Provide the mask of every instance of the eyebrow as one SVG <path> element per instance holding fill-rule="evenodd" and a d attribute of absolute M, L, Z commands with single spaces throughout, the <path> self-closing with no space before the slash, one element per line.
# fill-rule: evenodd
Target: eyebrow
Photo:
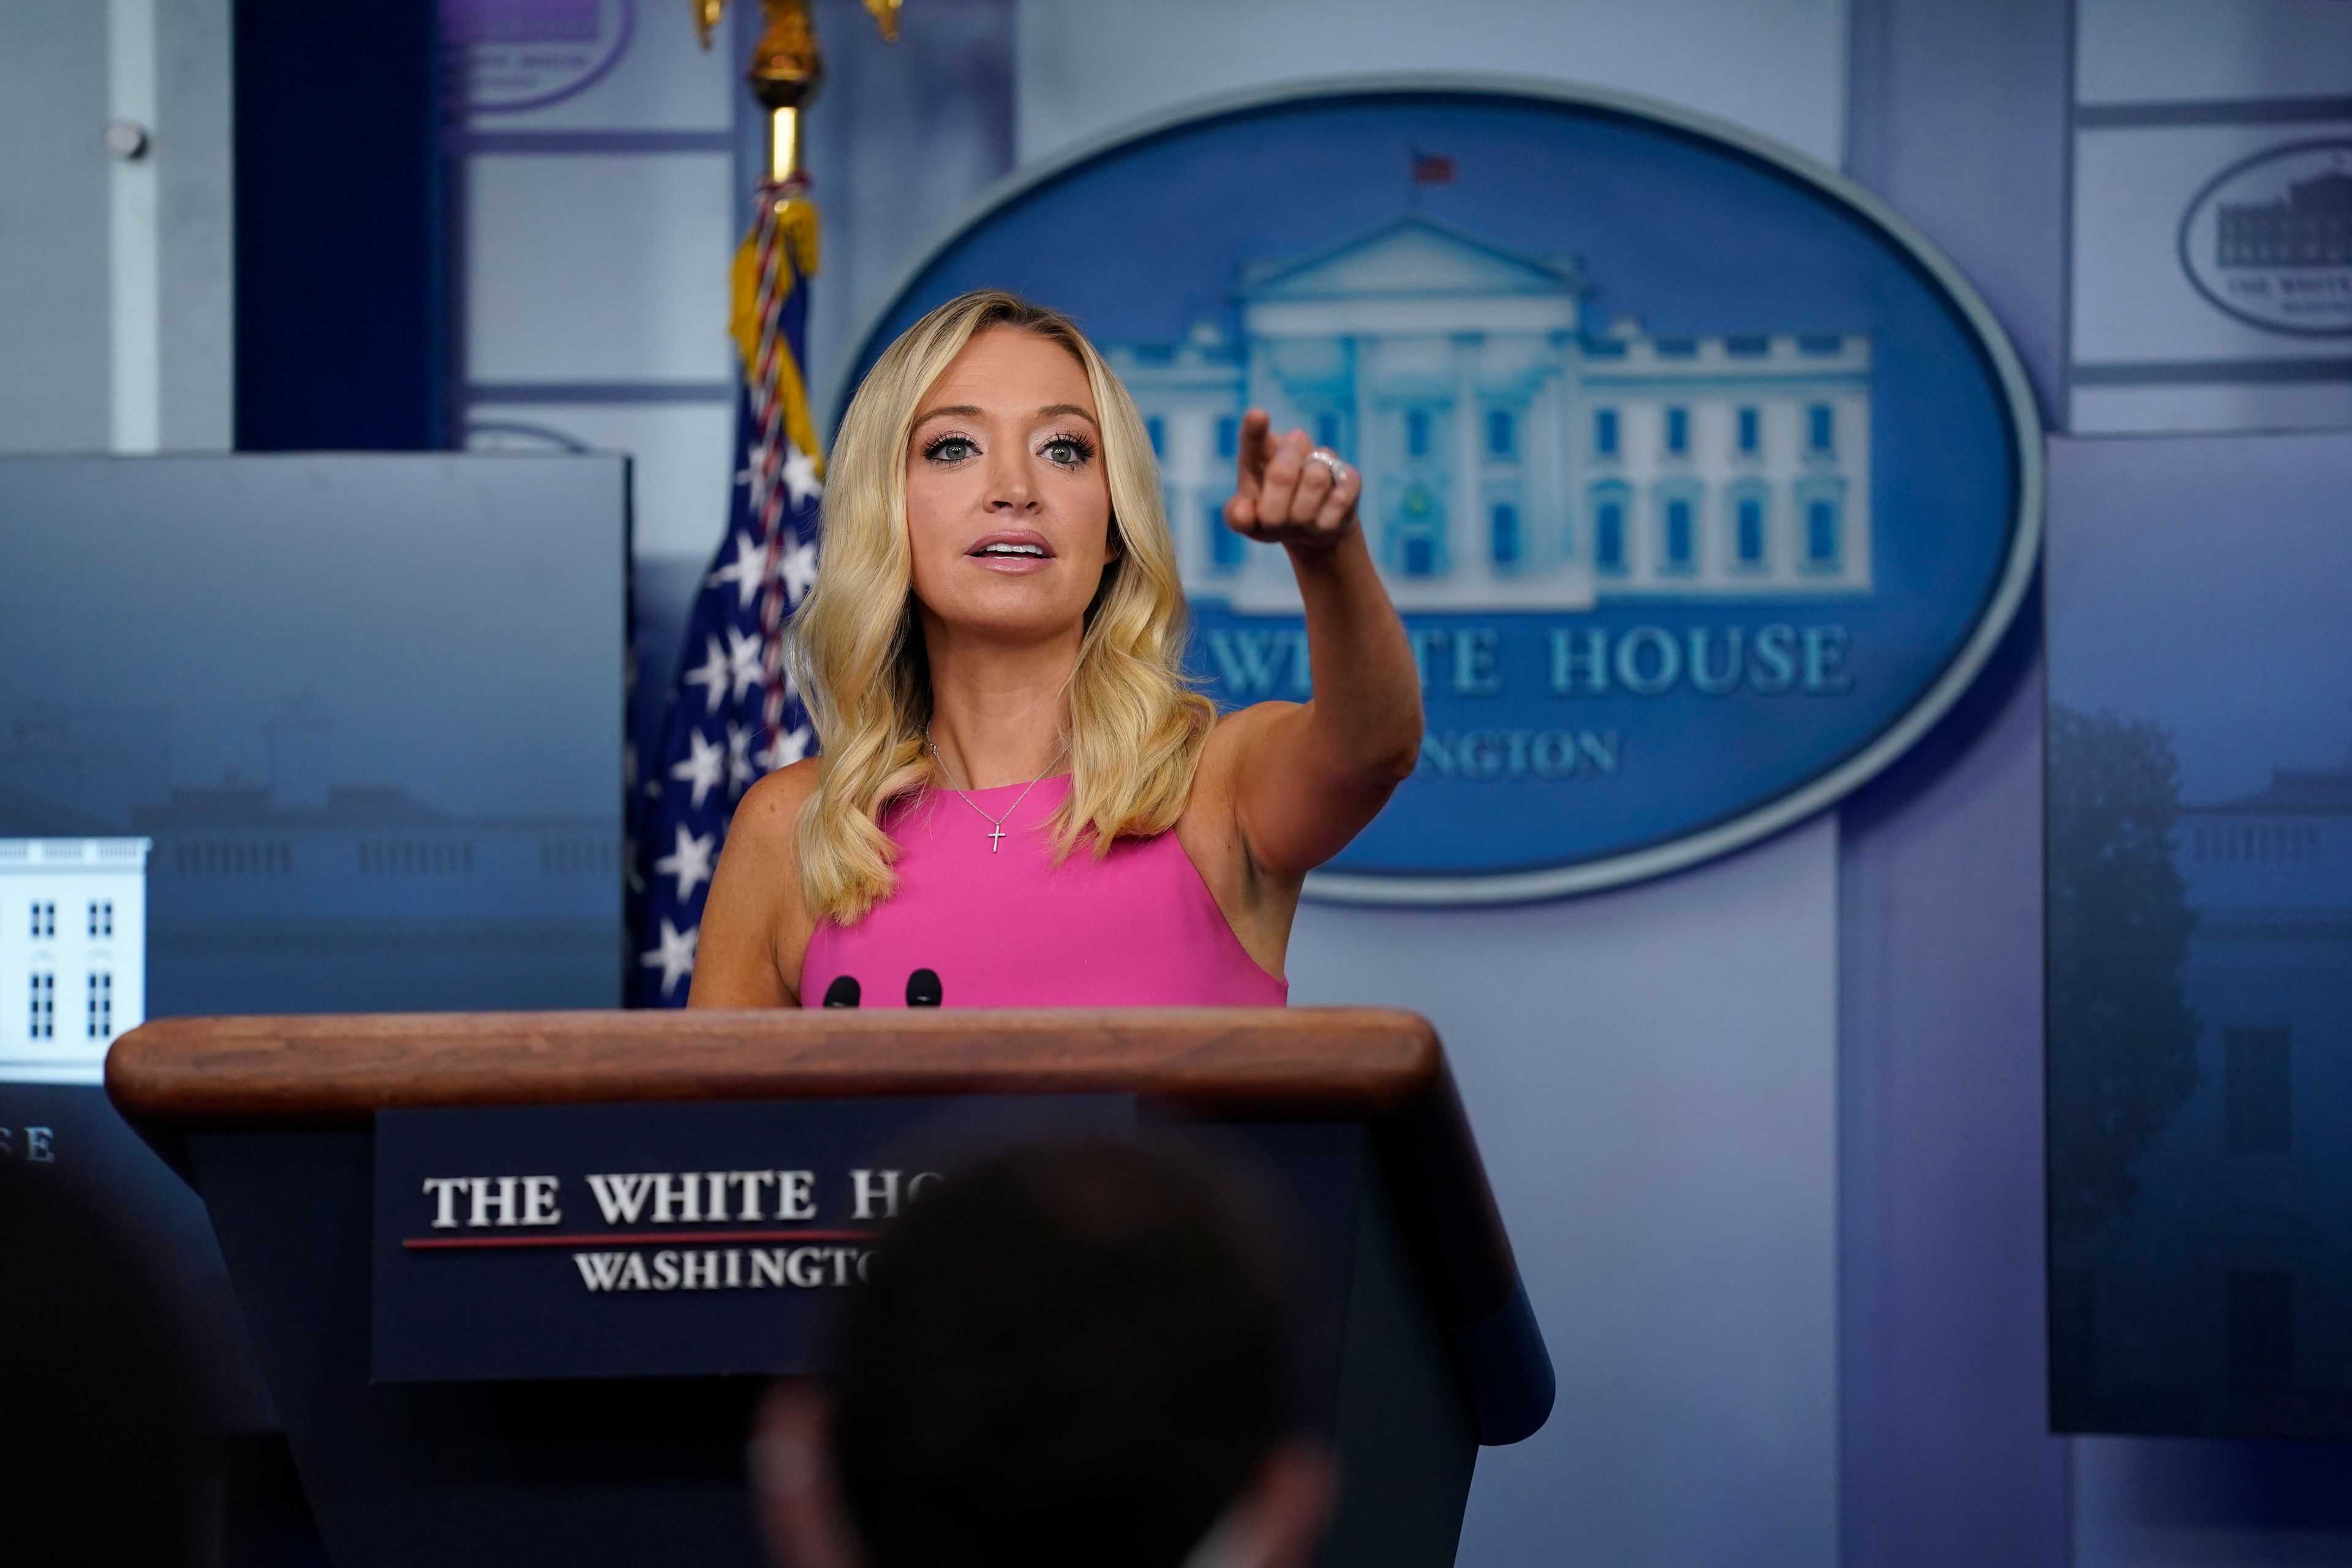
<path fill-rule="evenodd" d="M 918 425 L 942 417 L 984 417 L 988 412 L 978 405 L 967 405 L 940 406 L 926 412 L 916 420 Z M 1056 404 L 1041 406 L 1036 412 L 1039 418 L 1073 416 L 1087 419 L 1090 423 L 1097 423 L 1093 412 L 1082 406 L 1067 404 Z"/>

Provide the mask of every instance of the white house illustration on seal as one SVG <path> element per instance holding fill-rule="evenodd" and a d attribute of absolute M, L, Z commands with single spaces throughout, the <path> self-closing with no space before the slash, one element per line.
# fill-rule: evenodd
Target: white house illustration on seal
<path fill-rule="evenodd" d="M 1652 336 L 1623 316 L 1598 335 L 1584 331 L 1585 280 L 1575 258 L 1519 254 L 1449 226 L 1412 214 L 1298 259 L 1245 267 L 1237 290 L 1241 341 L 1203 321 L 1181 343 L 1108 347 L 1153 436 L 1187 593 L 1252 612 L 1297 612 L 1299 596 L 1281 552 L 1240 539 L 1222 523 L 1242 410 L 1265 405 L 1279 427 L 1302 426 L 1365 471 L 1364 523 L 1391 592 L 1402 609 L 1576 609 L 1643 597 L 1754 598 L 1867 595 L 1871 590 L 1869 338 L 1844 332 Z"/>

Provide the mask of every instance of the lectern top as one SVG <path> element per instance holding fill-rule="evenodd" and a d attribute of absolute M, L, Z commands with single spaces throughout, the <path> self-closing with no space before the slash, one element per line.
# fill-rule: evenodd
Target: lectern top
<path fill-rule="evenodd" d="M 891 1011 L 815 1010 L 337 1015 L 155 1019 L 123 1036 L 107 1058 L 107 1092 L 129 1118 L 158 1127 L 357 1124 L 383 1109 L 474 1105 L 1003 1093 L 1128 1092 L 1206 1112 L 1378 1117 L 1451 1091 L 1433 1026 L 1411 1012 L 1368 1008 L 1172 1009 Z"/>

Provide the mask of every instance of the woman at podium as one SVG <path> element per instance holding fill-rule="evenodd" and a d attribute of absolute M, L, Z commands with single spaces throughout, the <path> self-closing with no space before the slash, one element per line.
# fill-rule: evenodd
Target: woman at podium
<path fill-rule="evenodd" d="M 830 462 L 819 575 L 793 626 L 793 660 L 823 752 L 765 777 L 740 802 L 706 906 L 689 1005 L 703 1006 L 1281 1005 L 1287 940 L 1305 874 L 1345 847 L 1414 766 L 1422 729 L 1415 664 L 1358 522 L 1360 474 L 1334 453 L 1250 410 L 1238 427 L 1237 484 L 1223 521 L 1240 535 L 1286 549 L 1304 603 L 1313 700 L 1261 703 L 1221 715 L 1181 674 L 1185 602 L 1150 435 L 1114 372 L 1066 317 L 999 291 L 978 291 L 945 303 L 908 330 L 867 374 L 843 422 Z"/>

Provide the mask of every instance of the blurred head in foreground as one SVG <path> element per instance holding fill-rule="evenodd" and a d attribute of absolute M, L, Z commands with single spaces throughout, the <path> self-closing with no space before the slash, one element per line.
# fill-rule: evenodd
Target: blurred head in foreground
<path fill-rule="evenodd" d="M 836 1342 L 828 1395 L 805 1383 L 780 1384 L 763 1407 L 751 1462 L 771 1542 L 796 1568 L 1295 1568 L 1313 1554 L 1330 1494 L 1328 1460 L 1289 1428 L 1291 1326 L 1282 1268 L 1271 1242 L 1218 1183 L 1175 1157 L 1108 1143 L 1027 1150 L 979 1166 L 915 1205 L 875 1256 L 869 1284 L 851 1300 Z"/>

